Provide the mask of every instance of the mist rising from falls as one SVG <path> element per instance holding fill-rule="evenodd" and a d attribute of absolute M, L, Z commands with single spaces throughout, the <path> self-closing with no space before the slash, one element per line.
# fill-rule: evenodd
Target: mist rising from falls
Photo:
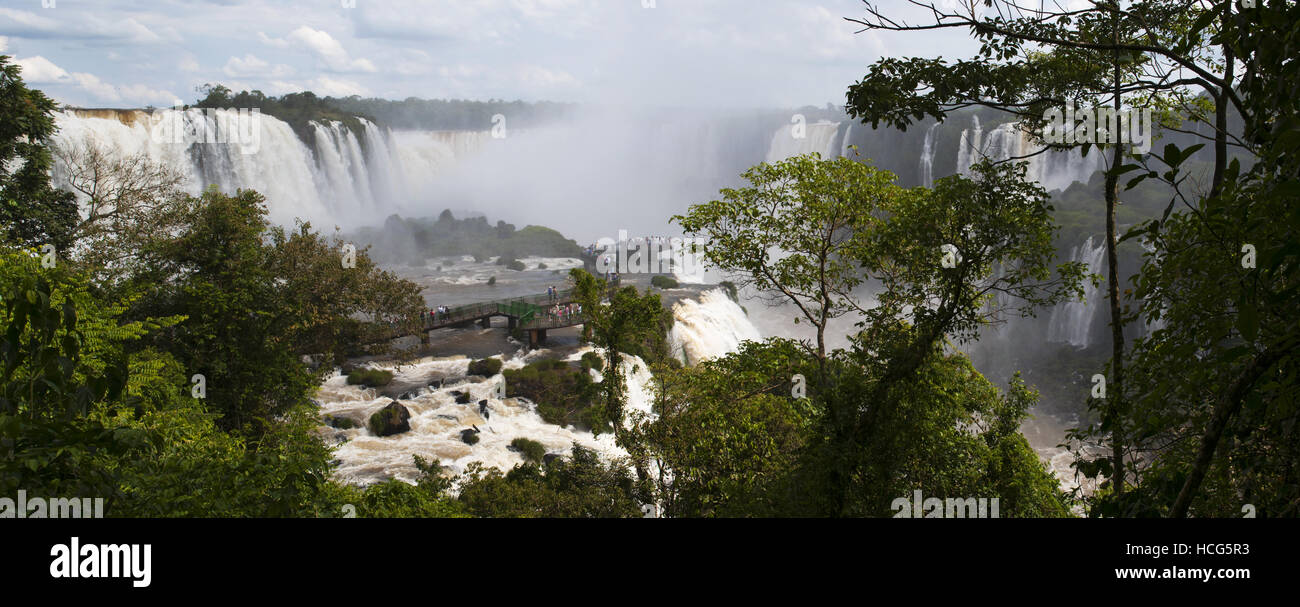
<path fill-rule="evenodd" d="M 759 341 L 763 337 L 747 316 L 746 312 L 721 289 L 714 289 L 701 294 L 699 300 L 687 299 L 673 304 L 675 323 L 669 335 L 669 342 L 672 353 L 689 366 L 705 360 L 716 358 L 738 350 L 742 341 Z"/>
<path fill-rule="evenodd" d="M 1067 343 L 1078 348 L 1087 348 L 1090 344 L 1090 335 L 1092 323 L 1098 311 L 1102 306 L 1100 286 L 1091 281 L 1091 275 L 1101 273 L 1106 251 L 1104 240 L 1099 245 L 1093 246 L 1093 237 L 1090 236 L 1082 245 L 1074 247 L 1071 256 L 1071 261 L 1082 263 L 1086 266 L 1083 301 L 1062 302 L 1053 309 L 1048 331 L 1048 341 L 1056 343 Z"/>

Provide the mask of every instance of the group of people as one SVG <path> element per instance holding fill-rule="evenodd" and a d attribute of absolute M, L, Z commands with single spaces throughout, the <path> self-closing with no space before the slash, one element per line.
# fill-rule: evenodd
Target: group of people
<path fill-rule="evenodd" d="M 562 321 L 566 322 L 581 315 L 582 313 L 582 308 L 581 304 L 575 303 L 557 304 L 551 307 L 548 311 L 548 315 L 551 321 Z"/>
<path fill-rule="evenodd" d="M 552 285 L 547 287 L 547 293 L 549 300 L 554 301 L 559 300 L 559 293 L 556 287 Z"/>
<path fill-rule="evenodd" d="M 438 306 L 427 311 L 421 310 L 421 323 L 426 325 L 435 322 L 448 318 L 450 314 L 450 308 L 447 306 Z"/>

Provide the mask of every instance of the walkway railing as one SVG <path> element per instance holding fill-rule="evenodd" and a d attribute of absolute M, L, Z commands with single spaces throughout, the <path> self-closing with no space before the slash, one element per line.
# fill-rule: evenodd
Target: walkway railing
<path fill-rule="evenodd" d="M 556 304 L 566 304 L 572 302 L 573 289 L 560 291 L 553 297 L 547 294 L 484 302 L 450 308 L 447 312 L 425 317 L 424 329 L 429 330 L 473 321 L 492 316 L 503 315 L 518 319 L 521 326 L 545 314 L 545 309 Z"/>

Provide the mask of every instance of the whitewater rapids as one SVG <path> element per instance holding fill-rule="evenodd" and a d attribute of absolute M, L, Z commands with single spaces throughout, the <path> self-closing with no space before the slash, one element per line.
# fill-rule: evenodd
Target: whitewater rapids
<path fill-rule="evenodd" d="M 512 439 L 524 437 L 541 443 L 549 454 L 568 455 L 575 444 L 594 451 L 607 461 L 627 456 L 609 432 L 599 436 L 577 428 L 546 423 L 537 412 L 535 404 L 524 398 L 496 398 L 496 386 L 505 379 L 501 374 L 480 383 L 465 379 L 471 359 L 463 356 L 420 359 L 408 364 L 385 363 L 368 366 L 393 372 L 393 385 L 410 386 L 411 399 L 391 399 L 374 389 L 348 385 L 347 378 L 337 371 L 320 386 L 316 396 L 322 415 L 351 418 L 361 425 L 353 429 L 320 428 L 324 438 L 337 444 L 335 456 L 339 463 L 335 475 L 342 481 L 362 486 L 392 478 L 413 483 L 419 476 L 413 456 L 439 461 L 448 472 L 462 474 L 472 462 L 506 471 L 524 462 L 522 455 L 509 449 Z M 674 331 L 671 342 L 684 348 L 693 361 L 723 355 L 739 346 L 741 340 L 762 338 L 738 306 L 719 289 L 703 293 L 700 301 L 686 300 L 673 307 L 679 329 Z M 652 374 L 640 357 L 624 355 L 621 366 L 626 383 L 626 411 L 652 415 Z M 390 400 L 397 400 L 410 411 L 410 432 L 388 437 L 375 437 L 365 425 L 371 415 L 387 405 Z M 517 353 L 504 361 L 504 369 L 517 369 L 555 353 L 542 349 Z M 461 431 L 476 426 L 481 430 L 478 443 L 471 446 L 461 441 Z M 590 351 L 605 356 L 600 348 L 584 347 L 568 354 L 563 360 L 574 362 Z M 453 391 L 469 392 L 470 404 L 457 404 Z M 488 420 L 479 413 L 479 401 L 488 400 Z M 442 379 L 454 379 L 434 389 L 427 385 Z M 600 382 L 604 377 L 592 370 L 593 381 Z"/>

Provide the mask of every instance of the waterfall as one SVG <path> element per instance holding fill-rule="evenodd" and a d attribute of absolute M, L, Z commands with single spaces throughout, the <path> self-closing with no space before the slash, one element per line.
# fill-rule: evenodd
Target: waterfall
<path fill-rule="evenodd" d="M 973 124 L 971 129 L 962 131 L 959 145 L 957 167 L 959 173 L 967 176 L 971 175 L 970 167 L 980 160 L 982 152 L 981 144 L 982 134 L 982 127 L 978 116 L 972 116 Z"/>
<path fill-rule="evenodd" d="M 1090 279 L 1091 275 L 1101 273 L 1106 251 L 1104 242 L 1094 247 L 1091 235 L 1083 244 L 1072 249 L 1071 261 L 1085 264 L 1087 271 L 1085 279 L 1083 300 L 1063 302 L 1057 305 L 1052 312 L 1048 332 L 1048 341 L 1055 343 L 1067 343 L 1075 347 L 1084 348 L 1088 347 L 1090 342 L 1090 331 L 1095 314 L 1104 307 L 1101 297 L 1102 291 L 1099 285 L 1094 285 Z"/>
<path fill-rule="evenodd" d="M 391 212 L 396 205 L 419 197 L 434 177 L 479 151 L 490 136 L 485 132 L 393 132 L 360 118 L 360 134 L 337 121 L 310 123 L 315 145 L 305 144 L 288 124 L 264 113 L 253 119 L 236 111 L 190 109 L 149 112 L 141 110 L 67 110 L 55 115 L 59 130 L 54 142 L 66 146 L 99 145 L 125 155 L 143 154 L 181 170 L 186 180 L 186 190 L 195 195 L 214 183 L 221 191 L 231 193 L 238 189 L 255 189 L 267 198 L 271 222 L 289 226 L 297 217 L 319 222 L 374 222 L 378 213 Z M 56 166 L 55 183 L 67 172 Z"/>
<path fill-rule="evenodd" d="M 936 123 L 927 130 L 923 144 L 922 154 L 920 160 L 920 173 L 921 185 L 928 188 L 933 186 L 933 170 L 934 150 L 933 143 L 934 133 L 941 123 Z"/>
<path fill-rule="evenodd" d="M 803 125 L 803 137 L 796 137 L 795 129 L 797 125 L 787 125 L 780 127 L 772 137 L 766 159 L 770 163 L 778 162 L 795 156 L 817 152 L 824 159 L 838 158 L 840 149 L 837 145 L 840 122 L 821 121 L 813 124 Z"/>
<path fill-rule="evenodd" d="M 744 310 L 720 288 L 702 293 L 699 300 L 687 299 L 673 304 L 675 323 L 669 335 L 669 344 L 674 355 L 684 358 L 684 363 L 690 365 L 737 351 L 742 341 L 761 341 L 762 336 L 749 319 Z"/>
<path fill-rule="evenodd" d="M 1028 163 L 1027 177 L 1049 190 L 1063 190 L 1075 182 L 1087 182 L 1093 174 L 1103 168 L 1101 153 L 1095 149 L 1087 156 L 1083 156 L 1080 150 L 1055 150 L 1037 154 L 1042 148 L 1031 141 L 1029 134 L 1020 129 L 1018 123 L 1005 123 L 996 127 L 985 136 L 978 117 L 973 117 L 972 129 L 962 131 L 957 163 L 958 172 L 967 176 L 972 176 L 971 166 L 984 158 L 988 158 L 994 161 L 1007 161 L 1013 159 Z M 926 171 L 927 162 L 922 158 L 922 172 Z"/>

